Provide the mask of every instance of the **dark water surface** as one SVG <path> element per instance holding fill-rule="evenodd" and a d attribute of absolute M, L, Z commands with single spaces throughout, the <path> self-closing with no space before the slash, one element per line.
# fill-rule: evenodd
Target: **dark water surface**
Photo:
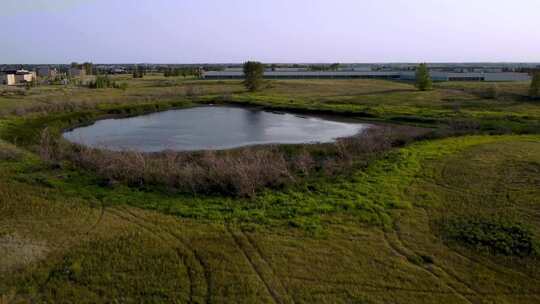
<path fill-rule="evenodd" d="M 65 133 L 63 137 L 72 142 L 89 146 L 117 150 L 132 150 L 144 152 L 156 152 L 166 150 L 184 151 L 203 150 L 215 150 L 232 148 L 251 145 L 270 144 L 291 144 L 332 142 L 337 138 L 351 136 L 357 134 L 370 126 L 366 124 L 342 122 L 309 116 L 301 116 L 286 113 L 282 114 L 255 109 L 223 106 L 205 106 L 193 108 L 161 112 L 130 118 L 101 120 L 90 126 L 78 128 Z"/>

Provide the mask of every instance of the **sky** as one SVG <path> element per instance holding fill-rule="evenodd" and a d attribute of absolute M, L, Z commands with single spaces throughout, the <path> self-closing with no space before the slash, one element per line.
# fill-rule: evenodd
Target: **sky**
<path fill-rule="evenodd" d="M 364 63 L 385 62 L 540 62 L 540 0 L 261 0 L 0 0 L 0 64 L 15 64 L 62 63 L 90 61 L 98 63 L 239 63 L 248 60 L 256 60 L 268 63 L 315 62 L 360 62 Z"/>

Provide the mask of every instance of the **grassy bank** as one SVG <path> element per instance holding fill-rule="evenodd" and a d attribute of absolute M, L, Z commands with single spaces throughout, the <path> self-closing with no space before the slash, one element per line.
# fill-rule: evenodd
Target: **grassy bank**
<path fill-rule="evenodd" d="M 537 300 L 538 257 L 534 255 L 519 258 L 492 253 L 466 243 L 441 237 L 440 219 L 467 216 L 492 218 L 497 214 L 505 214 L 507 221 L 530 226 L 534 242 L 538 241 L 538 224 L 534 209 L 538 209 L 537 176 L 534 168 L 539 165 L 539 137 L 497 137 L 477 136 L 422 143 L 402 149 L 372 164 L 363 172 L 342 180 L 314 183 L 307 190 L 265 194 L 252 201 L 237 200 L 219 203 L 222 208 L 213 210 L 214 217 L 201 221 L 132 209 L 139 202 L 167 204 L 165 197 L 147 195 L 139 201 L 133 193 L 88 186 L 73 188 L 73 178 L 49 177 L 42 171 L 26 172 L 13 160 L 3 160 L 2 168 L 11 178 L 1 178 L 3 215 L 7 220 L 2 232 L 5 244 L 26 244 L 6 249 L 12 253 L 33 252 L 27 259 L 32 267 L 15 268 L 16 262 L 8 263 L 10 280 L 2 280 L 4 292 L 16 298 L 18 294 L 51 301 L 87 299 L 92 302 L 118 297 L 128 300 L 140 297 L 157 301 L 198 299 L 202 301 L 241 301 L 279 298 L 285 301 L 344 302 L 354 300 L 383 302 L 398 296 L 403 303 L 413 300 L 420 291 L 428 302 L 443 301 L 453 303 L 491 299 L 525 303 Z M 232 209 L 245 214 L 250 221 L 257 216 L 270 221 L 277 221 L 285 215 L 286 226 L 278 225 L 273 228 L 239 224 L 226 218 Z M 194 211 L 213 205 L 206 200 L 194 201 L 181 207 Z M 386 218 L 386 228 L 382 230 L 368 224 L 370 219 Z M 509 172 L 522 177 L 517 184 L 507 184 Z M 507 162 L 517 156 L 531 167 L 518 163 L 508 167 Z M 479 170 L 462 171 L 482 159 Z M 308 233 L 310 227 L 319 229 L 317 236 Z M 182 198 L 168 198 L 179 206 Z M 303 215 L 293 220 L 286 218 L 296 213 Z M 309 225 L 298 231 L 296 223 Z M 44 250 L 29 250 L 29 245 Z M 501 205 L 493 211 L 492 204 Z"/>

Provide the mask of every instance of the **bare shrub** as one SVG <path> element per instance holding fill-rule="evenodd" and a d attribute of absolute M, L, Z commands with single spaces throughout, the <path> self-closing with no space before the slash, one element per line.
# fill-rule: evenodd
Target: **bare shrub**
<path fill-rule="evenodd" d="M 127 152 L 121 152 L 107 151 L 53 142 L 45 131 L 42 137 L 41 154 L 42 159 L 52 161 L 60 158 L 67 159 L 82 168 L 94 171 L 108 181 L 121 181 L 133 186 L 161 184 L 183 192 L 209 194 L 216 193 L 239 196 L 252 196 L 258 191 L 266 187 L 278 187 L 293 179 L 289 171 L 288 163 L 282 153 L 273 148 L 218 152 L 210 151 L 199 154 L 189 154 L 169 151 L 155 154 L 147 154 L 133 151 Z"/>
<path fill-rule="evenodd" d="M 359 136 L 340 139 L 335 144 L 321 145 L 302 145 L 288 149 L 273 146 L 251 147 L 226 151 L 210 151 L 191 153 L 168 151 L 159 153 L 119 152 L 96 149 L 74 145 L 53 138 L 47 129 L 42 132 L 40 155 L 46 161 L 67 160 L 82 168 L 98 173 L 108 184 L 122 182 L 132 186 L 155 185 L 164 185 L 176 191 L 205 194 L 221 194 L 245 197 L 251 197 L 264 188 L 278 188 L 297 181 L 312 174 L 321 174 L 334 175 L 358 164 L 365 164 L 378 153 L 386 151 L 394 145 L 397 139 L 403 137 L 408 131 L 397 132 L 385 127 L 378 127 L 367 130 Z"/>
<path fill-rule="evenodd" d="M 57 141 L 54 136 L 52 136 L 48 128 L 46 128 L 41 132 L 40 141 L 40 146 L 39 153 L 42 160 L 47 161 L 51 161 L 57 158 Z"/>
<path fill-rule="evenodd" d="M 296 172 L 302 175 L 303 176 L 308 176 L 316 165 L 316 161 L 306 148 L 303 148 L 298 154 L 292 157 L 291 162 L 291 168 Z"/>

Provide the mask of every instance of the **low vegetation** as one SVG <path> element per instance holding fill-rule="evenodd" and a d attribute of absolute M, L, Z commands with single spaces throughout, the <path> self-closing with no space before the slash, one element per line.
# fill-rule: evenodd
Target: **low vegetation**
<path fill-rule="evenodd" d="M 534 236 L 530 229 L 519 223 L 516 223 L 502 219 L 486 219 L 481 217 L 479 218 L 465 218 L 451 219 L 442 225 L 446 238 L 450 240 L 459 242 L 474 249 L 484 251 L 495 254 L 501 254 L 511 256 L 527 256 L 539 254 Z"/>
<path fill-rule="evenodd" d="M 326 80 L 266 81 L 259 92 L 247 92 L 240 81 L 203 81 L 146 74 L 142 79 L 114 75 L 113 80 L 128 83 L 127 90 L 42 86 L 20 93 L 0 94 L 0 255 L 0 302 L 29 302 L 104 303 L 109 302 L 252 303 L 256 302 L 305 303 L 418 303 L 534 303 L 540 301 L 540 259 L 538 251 L 540 236 L 540 105 L 529 98 L 529 83 L 497 83 L 497 94 L 491 94 L 492 83 L 435 83 L 431 91 L 419 92 L 412 84 L 373 80 Z M 301 145 L 245 148 L 222 152 L 141 154 L 102 151 L 69 145 L 58 139 L 62 129 L 107 117 L 117 117 L 218 102 L 296 111 L 329 112 L 380 122 L 399 123 L 404 133 L 342 140 L 332 145 Z M 410 124 L 432 130 L 429 134 L 411 132 Z"/>

